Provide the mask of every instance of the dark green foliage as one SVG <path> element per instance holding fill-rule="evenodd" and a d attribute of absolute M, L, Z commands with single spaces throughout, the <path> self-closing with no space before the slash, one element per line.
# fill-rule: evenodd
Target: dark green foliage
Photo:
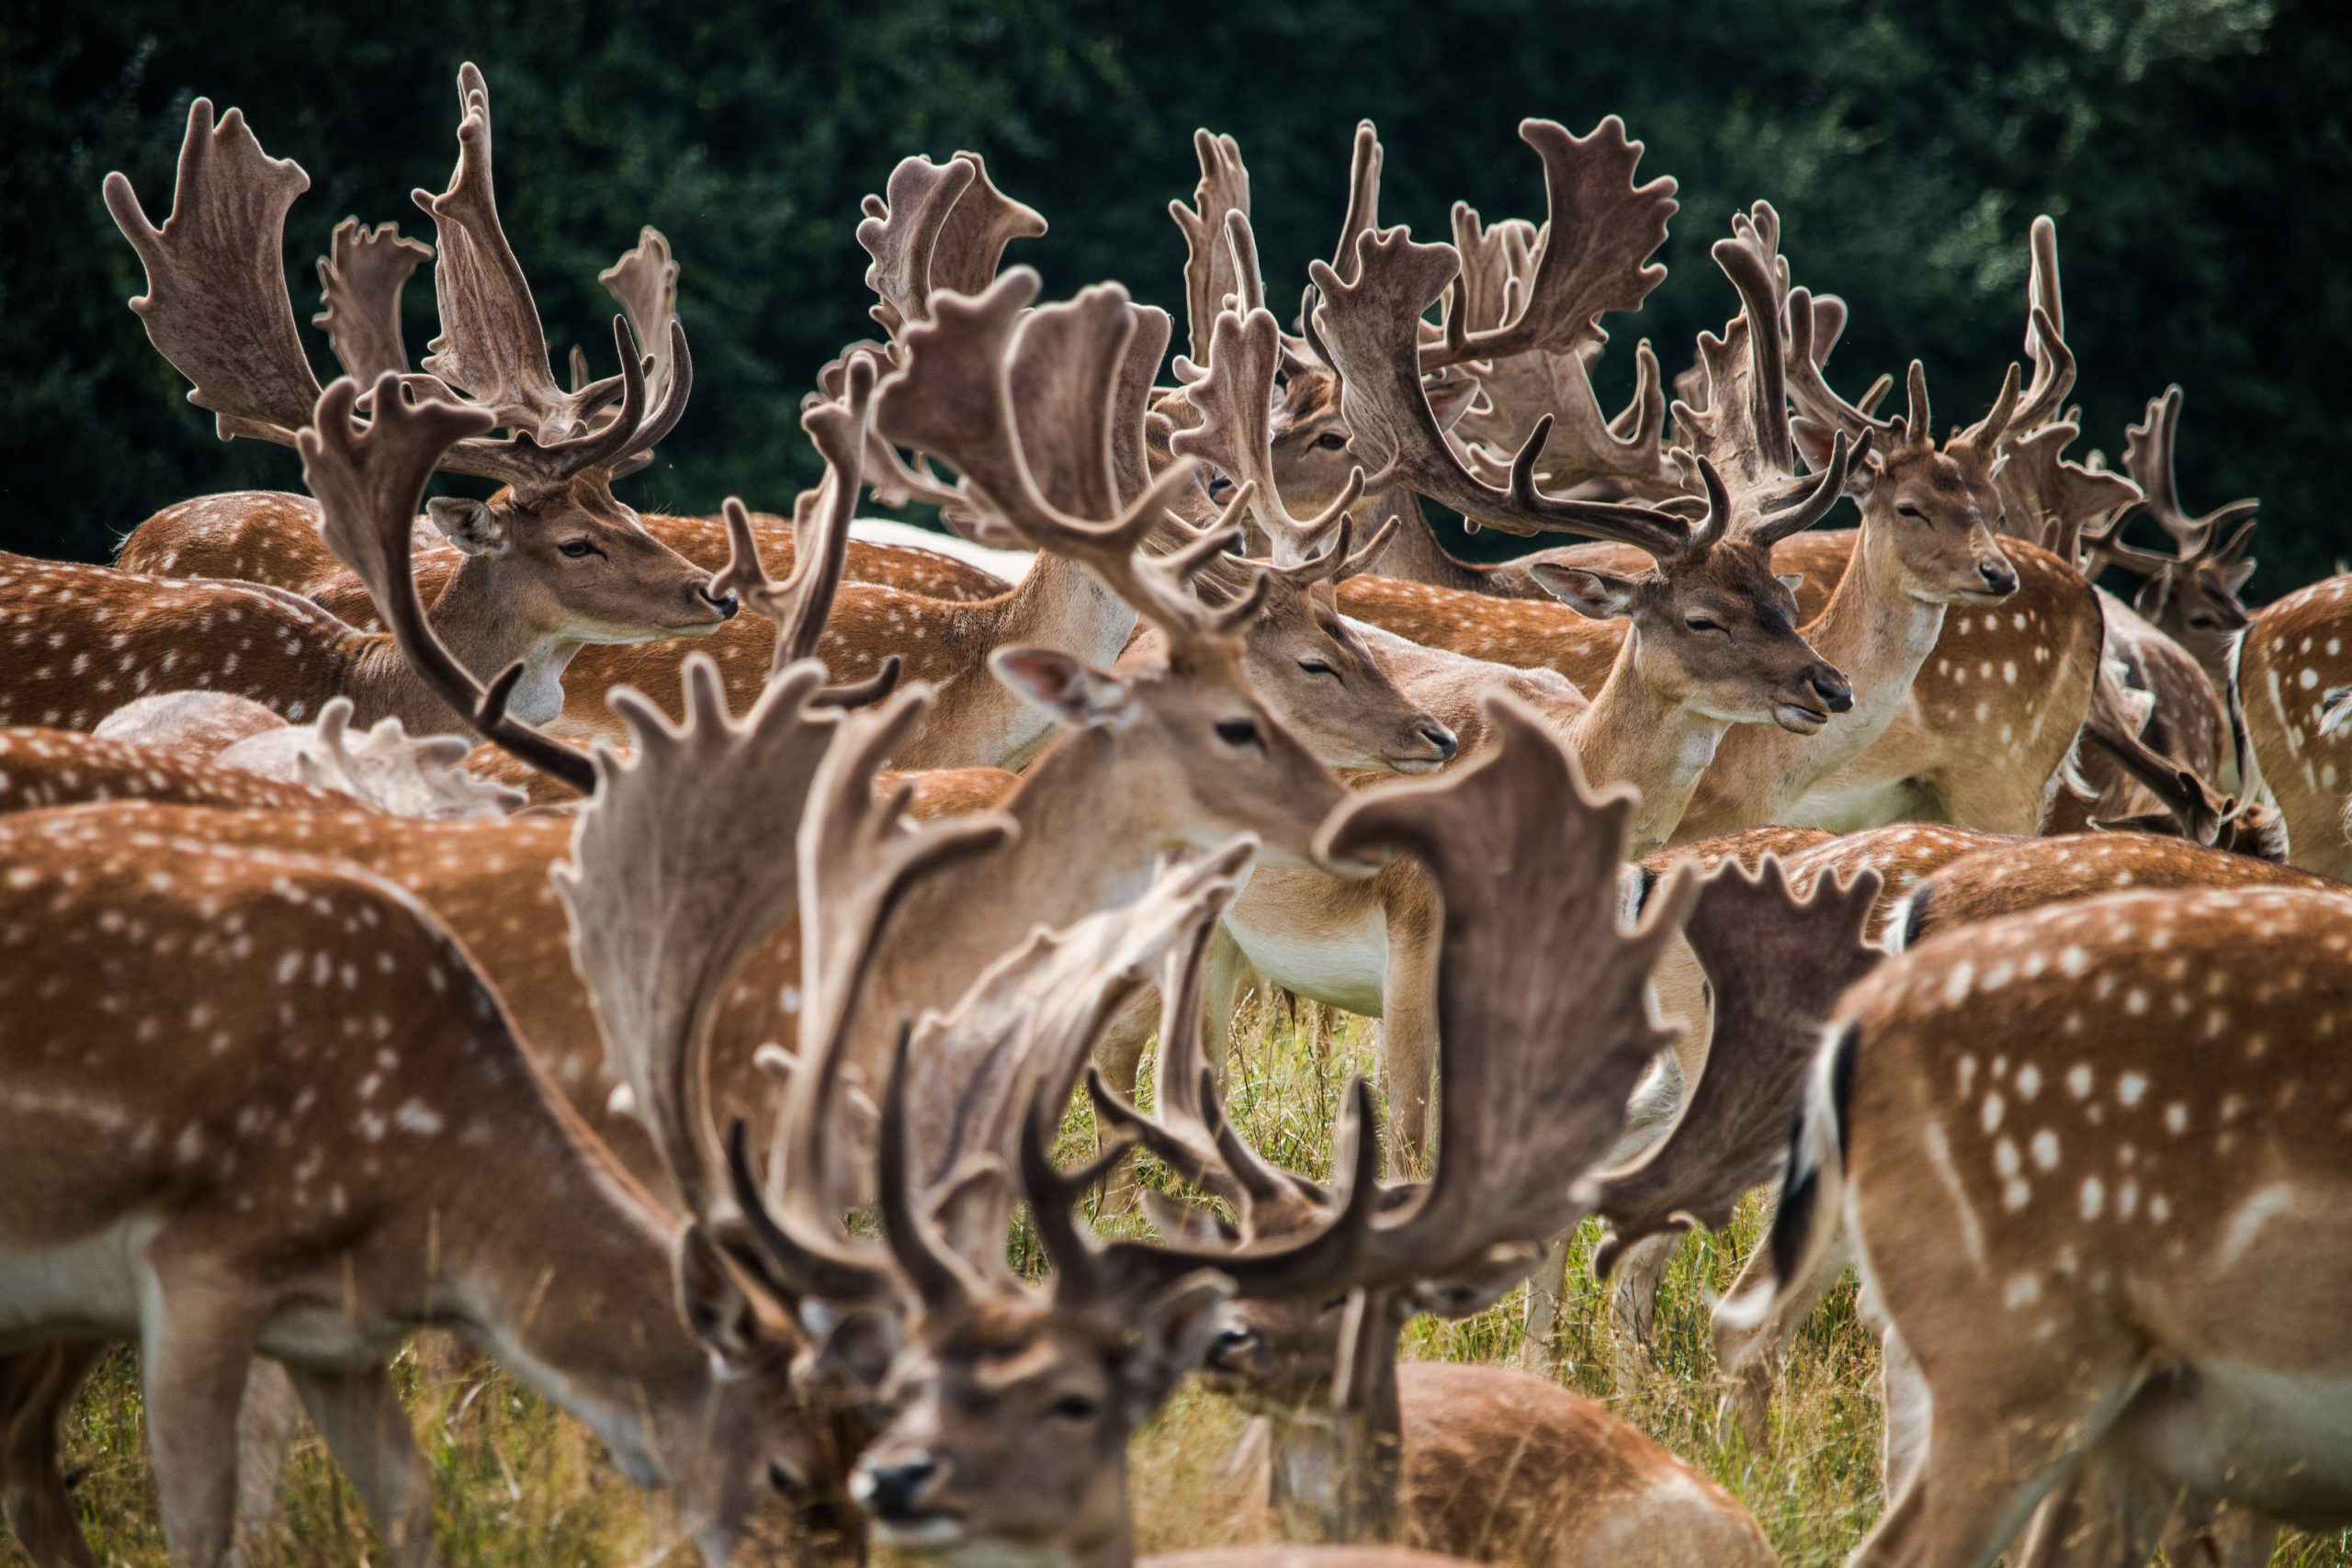
<path fill-rule="evenodd" d="M 857 5 L 408 4 L 357 12 L 228 1 L 32 2 L 0 17 L 0 546 L 103 559 L 119 535 L 168 502 L 224 487 L 300 485 L 290 452 L 218 441 L 124 307 L 141 275 L 98 199 L 103 173 L 123 167 L 153 211 L 164 202 L 189 97 L 243 107 L 269 151 L 301 161 L 315 185 L 293 213 L 288 257 L 302 317 L 316 309 L 311 265 L 336 219 L 353 213 L 431 236 L 407 191 L 444 182 L 454 156 L 456 63 L 481 62 L 494 89 L 503 210 L 558 349 L 586 341 L 600 372 L 610 356 L 596 273 L 651 222 L 674 243 L 699 379 L 685 425 L 628 496 L 640 506 L 709 511 L 729 491 L 780 510 L 813 467 L 794 420 L 817 366 L 866 328 L 856 204 L 905 152 L 985 152 L 1001 186 L 1046 212 L 1055 231 L 1018 249 L 1058 295 L 1104 276 L 1181 309 L 1182 241 L 1163 208 L 1193 182 L 1189 131 L 1204 122 L 1241 139 L 1269 270 L 1283 307 L 1338 228 L 1351 124 L 1375 116 L 1389 151 L 1384 217 L 1439 238 L 1456 197 L 1494 216 L 1541 213 L 1536 162 L 1513 137 L 1520 116 L 1553 116 L 1580 130 L 1613 110 L 1683 187 L 1666 283 L 1639 320 L 1617 319 L 1608 384 L 1629 385 L 1632 338 L 1651 335 L 1671 371 L 1734 302 L 1704 253 L 1736 207 L 1763 196 L 1780 206 L 1799 278 L 1853 304 L 1837 379 L 1851 391 L 1915 354 L 1926 360 L 1941 425 L 1974 417 L 2022 341 L 2026 224 L 2038 210 L 2058 216 L 2088 442 L 2120 455 L 2122 425 L 2169 380 L 2187 384 L 2182 489 L 2199 510 L 2246 492 L 2265 500 L 2258 598 L 2332 569 L 2346 533 L 2324 486 L 2352 434 L 2342 349 L 2352 341 L 2351 23 L 2329 0 L 2024 0 L 1887 8 L 1848 0 L 1418 4 L 1287 0 L 1215 7 L 893 0 Z M 410 289 L 411 354 L 430 333 L 430 287 Z"/>

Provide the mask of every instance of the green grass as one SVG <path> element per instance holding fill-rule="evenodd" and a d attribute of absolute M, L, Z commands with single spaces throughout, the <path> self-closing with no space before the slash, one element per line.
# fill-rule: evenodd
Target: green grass
<path fill-rule="evenodd" d="M 1622 1394 L 1602 1291 L 1587 1266 L 1590 1235 L 1576 1250 L 1555 1348 L 1556 1377 L 1598 1399 L 1732 1489 L 1756 1515 L 1790 1565 L 1838 1563 L 1878 1513 L 1876 1346 L 1856 1317 L 1850 1280 L 1815 1314 L 1792 1352 L 1775 1404 L 1772 1452 L 1752 1453 L 1731 1423 L 1717 1423 L 1707 1310 L 1759 1233 L 1764 1209 L 1752 1199 L 1728 1233 L 1685 1243 L 1660 1293 L 1653 1356 Z M 435 1475 L 441 1545 L 453 1565 L 694 1562 L 660 1503 L 623 1481 L 585 1430 L 492 1368 L 430 1338 L 402 1356 L 397 1370 Z M 1304 1010 L 1241 1020 L 1244 1046 L 1228 1089 L 1233 1114 L 1269 1156 L 1319 1174 L 1335 1103 L 1350 1074 L 1374 1072 L 1373 1031 L 1355 1020 Z M 1245 1417 L 1221 1398 L 1184 1393 L 1136 1441 L 1133 1470 L 1141 1548 L 1147 1551 L 1264 1540 L 1265 1525 L 1247 1488 L 1225 1471 Z M 82 1470 L 75 1500 L 100 1564 L 164 1568 L 166 1560 L 141 1438 L 136 1359 L 124 1348 L 106 1359 L 68 1418 L 67 1461 Z M 253 1550 L 256 1568 L 379 1562 L 362 1512 L 313 1436 L 298 1445 L 283 1484 L 284 1517 Z M 1456 1323 L 1420 1319 L 1408 1334 L 1409 1356 L 1485 1361 L 1516 1360 L 1523 1302 L 1517 1292 L 1490 1311 Z M 2273 1568 L 2352 1568 L 2352 1535 L 2319 1540 L 2289 1537 Z M 1081 1105 L 1065 1123 L 1063 1156 L 1074 1160 L 1093 1144 L 1092 1120 Z M 0 1568 L 21 1568 L 28 1561 L 11 1540 L 0 1536 Z M 1130 1215 L 1104 1215 L 1105 1231 L 1138 1228 Z M 1013 1237 L 1016 1258 L 1035 1258 L 1026 1234 Z"/>

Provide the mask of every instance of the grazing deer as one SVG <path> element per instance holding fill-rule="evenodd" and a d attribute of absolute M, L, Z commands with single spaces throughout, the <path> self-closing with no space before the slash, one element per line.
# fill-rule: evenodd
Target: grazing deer
<path fill-rule="evenodd" d="M 1273 1413 L 1272 1498 L 1291 1530 L 1331 1540 L 1387 1533 L 1445 1551 L 1566 1563 L 1772 1561 L 1759 1529 L 1731 1497 L 1596 1405 L 1550 1383 L 1500 1369 L 1393 1363 L 1396 1329 L 1419 1310 L 1476 1311 L 1518 1278 L 1537 1224 L 1573 1222 L 1572 1173 L 1591 1164 L 1613 1139 L 1630 1080 L 1655 1043 L 1640 1000 L 1643 969 L 1687 906 L 1691 884 L 1679 878 L 1637 933 L 1620 931 L 1610 875 L 1628 803 L 1588 796 L 1570 759 L 1524 711 L 1502 698 L 1494 708 L 1498 739 L 1440 787 L 1365 796 L 1327 831 L 1411 844 L 1442 887 L 1447 919 L 1444 1125 L 1434 1183 L 1387 1190 L 1370 1223 L 1385 1260 L 1365 1272 L 1362 1302 L 1345 1309 L 1306 1293 L 1237 1304 L 1209 1350 L 1210 1379 Z M 1136 1134 L 1181 1176 L 1231 1205 L 1237 1229 L 1155 1200 L 1155 1214 L 1170 1233 L 1251 1249 L 1320 1230 L 1338 1198 L 1261 1160 L 1224 1120 L 1193 1021 L 1178 1019 L 1197 995 L 1173 1005 L 1162 1036 L 1159 1111 L 1147 1121 L 1096 1082 L 1097 1114 Z M 1480 835 L 1501 831 L 1517 846 L 1512 894 L 1484 874 Z M 1572 975 L 1542 979 L 1514 971 L 1539 952 L 1579 956 Z M 1567 1060 L 1534 1042 L 1559 1039 L 1555 1008 L 1575 1011 L 1580 1052 Z M 1488 1095 L 1524 1102 L 1505 1112 Z M 1467 1180 L 1482 1196 L 1453 1197 Z"/>
<path fill-rule="evenodd" d="M 2175 468 L 2175 451 L 2183 391 L 2176 384 L 2147 404 L 2142 423 L 2127 427 L 2123 469 L 2143 493 L 2141 505 L 2118 513 L 2098 533 L 2086 536 L 2095 570 L 2114 565 L 2144 580 L 2133 601 L 2134 610 L 2193 656 L 2217 691 L 2226 687 L 2232 644 L 2251 620 L 2241 595 L 2257 563 L 2246 554 L 2252 543 L 2257 501 L 2233 501 L 2200 518 L 2188 516 L 2179 499 Z M 2170 556 L 2130 545 L 2120 536 L 2130 522 L 2143 514 L 2156 523 L 2175 547 Z"/>
<path fill-rule="evenodd" d="M 175 1562 L 213 1564 L 226 1553 L 236 1489 L 232 1427 L 253 1354 L 281 1360 L 400 1562 L 433 1562 L 430 1480 L 385 1366 L 402 1337 L 424 1324 L 457 1327 L 597 1431 L 632 1480 L 670 1488 L 708 1561 L 777 1528 L 803 1552 L 842 1549 L 819 1479 L 840 1469 L 834 1424 L 812 1416 L 792 1388 L 797 1334 L 762 1319 L 704 1231 L 680 1225 L 584 1130 L 529 1057 L 473 960 L 413 899 L 352 865 L 142 829 L 151 808 L 96 807 L 0 820 L 8 864 L 0 942 L 51 955 L 0 977 L 11 1023 L 0 1035 L 6 1142 L 28 1160 L 0 1209 L 0 1321 L 11 1349 L 100 1332 L 137 1336 L 164 1528 Z M 779 682 L 747 727 L 729 725 L 705 666 L 676 731 L 635 699 L 636 761 L 611 765 L 574 846 L 573 908 L 588 980 L 616 1053 L 653 1050 L 707 1022 L 709 995 L 673 972 L 661 944 L 609 940 L 628 919 L 579 890 L 626 901 L 634 867 L 678 852 L 680 821 L 702 822 L 732 851 L 832 721 L 807 713 L 820 673 L 806 665 Z M 486 412 L 406 395 L 388 372 L 360 429 L 348 380 L 329 390 L 301 447 L 331 530 L 406 530 L 427 478 L 447 445 L 489 427 Z M 55 1478 L 17 1470 L 54 1455 L 40 1444 L 88 1357 L 71 1349 L 39 1371 L 18 1355 L 0 1385 L 37 1404 L 9 1412 L 10 1516 L 28 1544 L 77 1561 L 71 1507 Z M 156 998 L 184 994 L 190 964 L 218 972 L 187 1007 Z M 661 911 L 698 955 L 707 951 L 673 898 Z"/>
<path fill-rule="evenodd" d="M 1720 1311 L 1734 1325 L 1762 1319 L 1805 1282 L 1835 1234 L 1847 1227 L 1915 1394 L 1890 1417 L 1892 1502 L 1854 1562 L 1988 1564 L 2046 1497 L 2085 1479 L 2154 1507 L 2055 1508 L 2043 1526 L 2101 1529 L 2099 1541 L 2028 1541 L 2029 1560 L 2057 1546 L 2089 1562 L 2143 1561 L 2177 1498 L 2235 1503 L 2287 1522 L 2334 1529 L 2352 1517 L 2352 1421 L 2339 1390 L 2352 1374 L 2332 1326 L 2345 1285 L 2332 1275 L 2336 1155 L 2352 1090 L 2324 1065 L 2352 1008 L 2352 903 L 2335 894 L 2264 889 L 2116 894 L 1996 919 L 1911 948 L 1848 996 L 1816 1065 L 1770 1238 L 1770 1273 Z"/>
<path fill-rule="evenodd" d="M 681 330 L 672 323 L 668 387 L 656 405 L 626 322 L 615 323 L 624 373 L 567 395 L 556 389 L 527 288 L 499 231 L 490 192 L 487 91 L 470 65 L 460 74 L 466 114 L 450 191 L 427 200 L 444 231 L 437 277 L 445 328 L 426 368 L 468 389 L 514 434 L 500 441 L 469 435 L 444 455 L 444 468 L 503 479 L 509 487 L 492 502 L 436 500 L 431 513 L 468 558 L 433 609 L 438 632 L 469 668 L 526 667 L 511 701 L 518 716 L 543 722 L 560 708 L 562 671 L 579 647 L 599 640 L 707 634 L 735 610 L 708 592 L 707 574 L 649 537 L 609 491 L 610 474 L 645 453 L 677 423 L 690 379 Z M 429 733 L 437 701 L 413 678 L 390 638 L 361 633 L 292 594 L 259 587 L 167 581 L 105 569 L 0 557 L 0 720 L 86 729 L 114 707 L 153 689 L 199 688 L 249 696 L 298 721 L 339 694 L 351 697 L 363 724 L 391 716 Z M 287 207 L 309 184 L 299 165 L 268 158 L 234 109 L 216 123 L 207 99 L 191 109 L 173 219 L 159 231 L 149 224 L 123 176 L 108 176 L 108 207 L 146 263 L 151 291 L 134 303 L 160 351 L 192 381 L 194 400 L 216 412 L 223 434 L 292 443 L 321 395 L 295 331 L 275 256 Z"/>

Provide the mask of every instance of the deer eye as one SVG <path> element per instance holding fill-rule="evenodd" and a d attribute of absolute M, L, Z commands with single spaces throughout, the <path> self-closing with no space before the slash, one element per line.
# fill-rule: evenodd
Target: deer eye
<path fill-rule="evenodd" d="M 1099 1415 L 1100 1406 L 1096 1401 L 1081 1394 L 1068 1394 L 1055 1401 L 1047 1412 L 1054 1418 L 1074 1422 L 1091 1422 Z"/>
<path fill-rule="evenodd" d="M 1696 632 L 1723 634 L 1725 629 L 1722 625 L 1704 615 L 1694 615 L 1686 617 L 1685 625 L 1688 629 Z"/>
<path fill-rule="evenodd" d="M 1302 671 L 1311 674 L 1330 676 L 1337 679 L 1337 672 L 1324 660 L 1318 657 L 1310 656 L 1300 660 L 1297 665 Z"/>
<path fill-rule="evenodd" d="M 1232 747 L 1252 746 L 1264 750 L 1264 738 L 1254 721 L 1244 718 L 1221 721 L 1215 726 L 1215 733 L 1221 741 Z"/>
<path fill-rule="evenodd" d="M 1914 522 L 1926 522 L 1926 513 L 1914 503 L 1904 502 L 1897 504 L 1895 509 L 1898 515 Z"/>
<path fill-rule="evenodd" d="M 766 1464 L 767 1481 L 772 1490 L 780 1495 L 790 1496 L 804 1495 L 809 1489 L 805 1479 L 778 1461 L 771 1460 Z"/>
<path fill-rule="evenodd" d="M 1326 432 L 1317 437 L 1313 444 L 1314 450 L 1337 451 L 1344 449 L 1347 443 L 1346 435 L 1338 432 Z"/>
<path fill-rule="evenodd" d="M 602 553 L 593 542 L 584 538 L 576 538 L 563 542 L 559 547 L 561 554 L 570 558 L 579 559 Z"/>

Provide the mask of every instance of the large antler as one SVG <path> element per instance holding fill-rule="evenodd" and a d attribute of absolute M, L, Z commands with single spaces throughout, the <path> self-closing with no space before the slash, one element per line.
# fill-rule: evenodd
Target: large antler
<path fill-rule="evenodd" d="M 870 312 L 896 340 L 907 327 L 931 319 L 931 297 L 937 292 L 978 293 L 995 278 L 1004 248 L 1014 239 L 1040 237 L 1048 230 L 1045 220 L 1033 209 L 1003 195 L 991 184 L 980 155 L 961 151 L 942 165 L 918 155 L 903 159 L 890 173 L 884 197 L 867 197 L 856 232 L 857 243 L 874 258 L 865 280 L 879 299 Z"/>
<path fill-rule="evenodd" d="M 482 404 L 511 434 L 499 442 L 467 442 L 452 452 L 445 467 L 523 487 L 552 485 L 593 467 L 621 468 L 659 443 L 682 417 L 693 378 L 682 325 L 669 321 L 666 344 L 654 352 L 667 368 L 667 386 L 657 403 L 648 398 L 647 364 L 626 318 L 616 316 L 613 329 L 622 373 L 565 393 L 553 374 L 537 308 L 526 277 L 502 230 L 493 189 L 491 110 L 486 81 L 469 62 L 459 70 L 459 157 L 448 188 L 438 196 L 420 189 L 413 197 L 435 223 L 438 240 L 434 278 L 442 327 L 424 364 L 424 369 Z M 618 394 L 619 411 L 590 428 Z"/>
<path fill-rule="evenodd" d="M 2235 590 L 2251 571 L 2236 572 L 2252 540 L 2259 502 L 2250 498 L 2231 502 L 2200 517 L 2188 516 L 2179 500 L 2175 466 L 2175 452 L 2183 390 L 2177 383 L 2148 402 L 2142 423 L 2128 426 L 2123 468 L 2145 498 L 2139 509 L 2118 517 L 2093 545 L 2094 557 L 2154 579 L 2168 577 L 2185 568 L 2208 561 L 2232 569 Z M 2175 544 L 2176 556 L 2170 557 L 2124 545 L 2120 535 L 2132 517 L 2144 513 L 2157 523 Z"/>
<path fill-rule="evenodd" d="M 320 400 L 321 389 L 298 336 L 282 264 L 283 221 L 291 204 L 310 185 L 297 163 L 267 156 L 237 108 L 215 122 L 212 101 L 198 97 L 190 106 L 171 214 L 160 230 L 150 224 L 125 175 L 111 172 L 103 183 L 106 206 L 146 267 L 148 292 L 130 301 L 155 347 L 192 385 L 188 400 L 214 413 L 221 439 L 247 436 L 292 446 Z"/>
<path fill-rule="evenodd" d="M 2034 542 L 2070 562 L 2076 559 L 2094 525 L 2141 499 L 2139 486 L 2109 470 L 2087 468 L 2060 456 L 2079 432 L 2071 422 L 2050 422 L 2007 443 L 2006 458 L 1993 476 L 2004 509 L 2004 533 Z M 2098 547 L 2105 547 L 2108 536 L 2100 534 Z"/>
<path fill-rule="evenodd" d="M 1185 238 L 1189 252 L 1184 272 L 1190 350 L 1193 361 L 1206 364 L 1213 357 L 1209 338 L 1216 318 L 1236 299 L 1239 310 L 1262 302 L 1262 286 L 1254 276 L 1245 284 L 1239 273 L 1245 265 L 1254 272 L 1255 258 L 1239 255 L 1227 239 L 1227 224 L 1235 215 L 1246 221 L 1250 212 L 1249 176 L 1234 138 L 1198 129 L 1193 139 L 1201 171 L 1191 209 L 1172 199 L 1168 209 Z"/>
<path fill-rule="evenodd" d="M 1181 359 L 1175 370 L 1187 384 L 1184 398 L 1200 412 L 1201 423 L 1172 434 L 1170 451 L 1209 462 L 1250 493 L 1250 511 L 1268 538 L 1273 563 L 1282 569 L 1304 565 L 1340 526 L 1363 491 L 1363 470 L 1355 468 L 1328 507 L 1314 518 L 1302 520 L 1290 513 L 1276 486 L 1272 460 L 1272 430 L 1275 379 L 1283 363 L 1283 349 L 1278 322 L 1264 306 L 1257 277 L 1254 243 L 1246 215 L 1236 211 L 1227 217 L 1227 236 L 1243 288 L 1235 309 L 1219 312 L 1213 330 L 1206 366 Z"/>
<path fill-rule="evenodd" d="M 1542 350 L 1565 353 L 1603 337 L 1597 318 L 1607 312 L 1634 310 L 1666 276 L 1666 268 L 1648 260 L 1666 241 L 1668 220 L 1677 209 L 1674 180 L 1662 176 L 1637 186 L 1632 183 L 1644 144 L 1627 139 L 1623 120 L 1612 114 L 1580 139 L 1553 120 L 1523 119 L 1519 133 L 1544 163 L 1548 218 L 1534 251 L 1532 272 L 1516 313 L 1490 329 L 1473 329 L 1464 310 L 1449 312 L 1447 333 L 1423 354 L 1423 367 L 1430 368 Z M 1464 212 L 1475 226 L 1476 214 L 1457 207 L 1456 230 L 1462 230 Z"/>
<path fill-rule="evenodd" d="M 2013 439 L 2030 434 L 2061 418 L 2075 379 L 2076 363 L 2064 336 L 2055 223 L 2047 214 L 2034 219 L 2030 232 L 2029 324 L 2025 347 L 2033 373 L 2009 426 Z"/>
<path fill-rule="evenodd" d="M 311 423 L 299 436 L 306 482 L 321 502 L 320 536 L 331 551 L 358 576 L 382 622 L 416 673 L 475 732 L 584 795 L 594 788 L 596 775 L 586 755 L 511 717 L 506 706 L 525 666 L 518 660 L 484 687 L 456 660 L 430 625 L 413 577 L 413 524 L 425 484 L 454 442 L 490 427 L 490 412 L 435 399 L 386 371 L 368 394 L 372 416 L 363 424 L 355 418 L 359 390 L 349 378 L 340 378 L 320 396 Z"/>
<path fill-rule="evenodd" d="M 1030 434 L 1050 474 L 1069 476 L 1056 486 L 1080 504 L 1103 502 L 1118 493 L 1112 446 L 1121 366 L 1136 326 L 1124 289 L 1113 284 L 1087 289 L 1075 300 L 1023 315 L 1039 287 L 1034 271 L 1015 267 L 977 297 L 944 293 L 932 299 L 933 319 L 907 329 L 901 342 L 904 362 L 877 389 L 876 423 L 890 441 L 933 454 L 961 472 L 957 492 L 967 508 L 1000 517 L 1034 547 L 1056 550 L 1083 561 L 1176 644 L 1226 639 L 1257 610 L 1254 596 L 1209 611 L 1187 591 L 1183 581 L 1228 539 L 1229 528 L 1214 529 L 1163 558 L 1137 554 L 1146 538 L 1181 526 L 1165 515 L 1176 494 L 1193 479 L 1188 459 L 1175 460 L 1124 507 L 1089 504 L 1092 516 L 1074 515 L 1042 491 L 1014 412 L 1013 373 L 1017 355 L 1037 401 L 1091 412 L 1075 420 L 1044 422 Z"/>
<path fill-rule="evenodd" d="M 1555 498 L 1538 491 L 1533 471 L 1552 427 L 1550 418 L 1542 419 L 1512 461 L 1508 490 L 1496 490 L 1471 472 L 1451 447 L 1428 401 L 1421 379 L 1418 329 L 1422 313 L 1456 277 L 1460 260 L 1450 246 L 1419 244 L 1402 228 L 1368 233 L 1359 241 L 1353 279 L 1317 261 L 1309 270 L 1320 296 L 1308 319 L 1318 352 L 1342 379 L 1341 404 L 1352 453 L 1379 470 L 1364 483 L 1368 491 L 1398 482 L 1476 522 L 1522 536 L 1558 530 L 1632 544 L 1665 560 L 1699 543 L 1690 524 L 1670 513 L 1642 506 Z"/>
<path fill-rule="evenodd" d="M 396 225 L 387 222 L 369 229 L 355 218 L 345 218 L 334 231 L 330 254 L 318 262 L 323 308 L 311 322 L 327 333 L 334 353 L 346 373 L 365 387 L 386 372 L 405 376 L 410 369 L 401 321 L 401 299 L 408 280 L 418 265 L 433 257 L 432 247 L 400 235 Z"/>
<path fill-rule="evenodd" d="M 1612 1233 L 1595 1258 L 1596 1269 L 1605 1275 L 1626 1247 L 1650 1235 L 1694 1224 L 1712 1229 L 1727 1224 L 1738 1198 L 1774 1175 L 1824 1027 L 1845 988 L 1871 971 L 1884 954 L 1864 938 L 1883 879 L 1868 868 L 1846 883 L 1822 874 L 1803 889 L 1793 886 L 1777 857 L 1767 854 L 1752 876 L 1733 858 L 1705 877 L 1683 929 L 1713 990 L 1713 1042 L 1699 1082 L 1686 1087 L 1683 1111 L 1668 1137 L 1631 1166 L 1600 1178 L 1592 1210 L 1610 1222 Z"/>

